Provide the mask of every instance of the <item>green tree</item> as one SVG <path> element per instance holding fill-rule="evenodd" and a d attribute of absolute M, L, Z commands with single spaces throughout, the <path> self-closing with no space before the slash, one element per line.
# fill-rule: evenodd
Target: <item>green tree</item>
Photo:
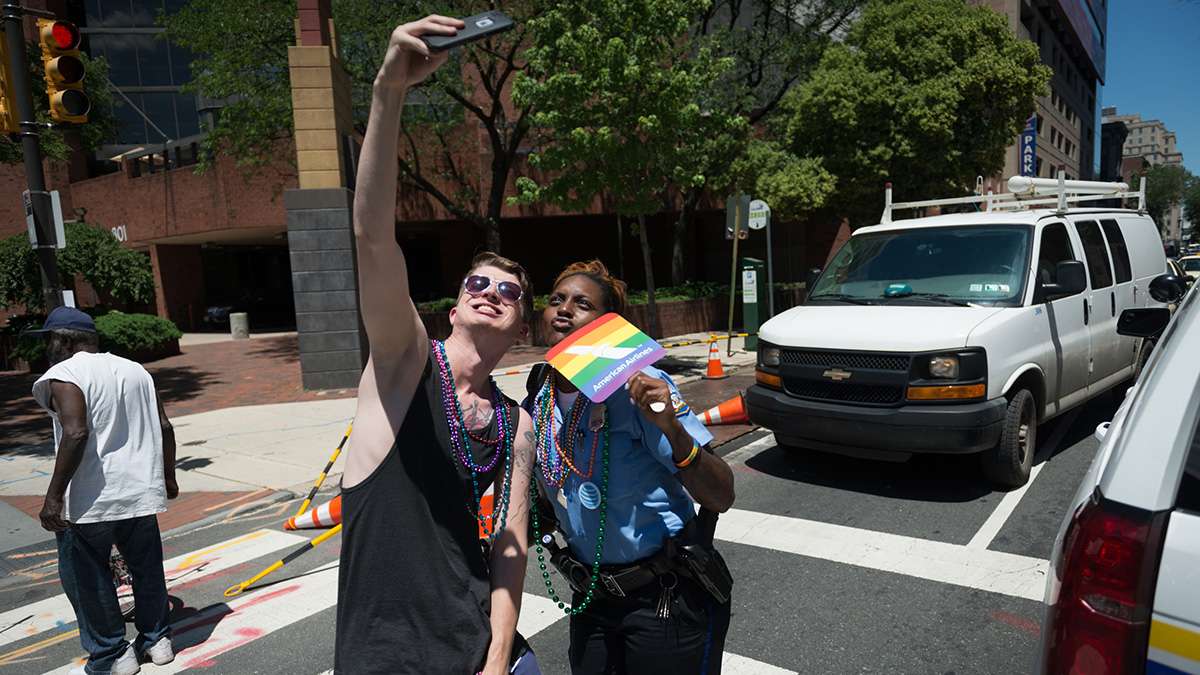
<path fill-rule="evenodd" d="M 532 44 L 525 54 L 529 64 L 513 85 L 513 97 L 517 105 L 531 107 L 540 150 L 530 156 L 530 164 L 544 175 L 540 183 L 530 178 L 517 179 L 518 202 L 551 202 L 569 210 L 587 209 L 600 197 L 621 217 L 636 219 L 645 267 L 651 332 L 657 333 L 654 277 L 645 217 L 664 208 L 672 188 L 705 186 L 706 176 L 691 172 L 695 165 L 684 154 L 695 151 L 699 138 L 733 134 L 745 126 L 745 120 L 706 99 L 719 78 L 732 67 L 732 60 L 702 45 L 692 46 L 686 38 L 692 22 L 707 6 L 707 0 L 567 0 L 549 5 L 530 25 Z"/>
<path fill-rule="evenodd" d="M 1037 46 L 1013 35 L 1004 16 L 988 8 L 968 5 L 960 0 L 872 0 L 842 42 L 829 47 L 810 79 L 784 96 L 775 129 L 786 149 L 799 158 L 819 159 L 837 181 L 830 205 L 857 222 L 876 222 L 884 181 L 894 180 L 900 200 L 967 192 L 977 175 L 993 175 L 1002 169 L 1005 152 L 1034 108 L 1036 95 L 1045 95 L 1052 70 L 1040 63 Z"/>
<path fill-rule="evenodd" d="M 1146 210 L 1158 225 L 1161 231 L 1165 232 L 1169 213 L 1172 207 L 1183 202 L 1196 178 L 1182 165 L 1159 165 L 1150 167 L 1132 176 L 1132 185 L 1136 188 L 1141 177 L 1146 178 Z M 1185 202 L 1184 207 L 1186 213 L 1188 207 Z"/>
<path fill-rule="evenodd" d="M 459 51 L 454 62 L 410 94 L 403 121 L 399 162 L 402 184 L 424 192 L 454 216 L 474 225 L 490 249 L 501 250 L 500 224 L 506 189 L 520 159 L 520 151 L 529 129 L 529 109 L 512 106 L 506 95 L 514 75 L 521 69 L 528 1 L 518 0 L 503 8 L 517 23 L 518 28 Z M 181 11 L 161 18 L 171 40 L 194 51 L 192 92 L 226 102 L 205 144 L 211 157 L 226 151 L 242 165 L 256 166 L 276 161 L 275 143 L 292 135 L 293 123 L 286 48 L 294 42 L 295 0 L 263 0 L 247 11 L 242 0 L 191 0 Z M 463 17 L 492 7 L 482 0 L 420 1 L 334 0 L 332 8 L 340 56 L 351 78 L 353 116 L 359 132 L 365 131 L 372 85 L 391 31 L 398 25 L 433 12 Z M 479 165 L 480 148 L 473 143 L 478 128 L 486 138 L 487 167 Z"/>
<path fill-rule="evenodd" d="M 118 127 L 113 106 L 125 104 L 116 102 L 108 78 L 108 63 L 102 58 L 90 58 L 85 54 L 80 55 L 85 66 L 84 89 L 91 101 L 91 109 L 88 116 L 88 122 L 82 125 L 53 123 L 49 115 L 43 66 L 38 44 L 32 42 L 27 45 L 30 75 L 30 85 L 36 119 L 45 125 L 39 132 L 39 141 L 42 154 L 52 159 L 63 160 L 67 158 L 72 144 L 76 144 L 84 151 L 90 153 L 106 143 L 115 139 Z M 17 163 L 24 161 L 19 136 L 0 136 L 0 163 Z"/>
<path fill-rule="evenodd" d="M 1182 199 L 1184 216 L 1192 225 L 1194 234 L 1199 231 L 1195 228 L 1200 228 L 1200 178 L 1193 175 L 1183 194 Z"/>
<path fill-rule="evenodd" d="M 795 159 L 771 141 L 749 141 L 749 131 L 767 121 L 777 111 L 780 100 L 795 85 L 806 80 L 835 36 L 843 33 L 866 0 L 782 0 L 778 2 L 747 3 L 740 0 L 714 0 L 694 22 L 690 33 L 693 44 L 704 45 L 718 55 L 732 58 L 732 67 L 714 82 L 713 90 L 704 94 L 708 105 L 742 117 L 746 123 L 729 127 L 724 133 L 681 136 L 684 175 L 706 177 L 703 185 L 681 183 L 669 210 L 678 210 L 672 255 L 672 283 L 681 285 L 688 277 L 683 252 L 686 232 L 705 196 L 735 188 L 767 200 L 778 218 L 794 218 L 822 204 L 829 191 L 816 184 L 828 178 L 819 160 Z M 773 177 L 759 181 L 759 174 L 776 173 Z"/>
<path fill-rule="evenodd" d="M 59 270 L 68 288 L 74 275 L 79 274 L 99 292 L 122 302 L 139 303 L 149 302 L 154 296 L 153 275 L 149 258 L 143 253 L 123 247 L 110 232 L 98 225 L 75 221 L 64 224 L 67 246 L 56 252 Z M 31 310 L 44 310 L 40 273 L 34 253 L 26 234 L 22 233 L 0 240 L 0 307 L 22 305 Z"/>

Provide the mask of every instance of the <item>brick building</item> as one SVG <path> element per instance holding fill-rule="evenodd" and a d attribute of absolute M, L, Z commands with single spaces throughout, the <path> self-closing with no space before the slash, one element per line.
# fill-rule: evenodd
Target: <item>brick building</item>
<path fill-rule="evenodd" d="M 1176 134 L 1168 129 L 1162 121 L 1155 119 L 1143 120 L 1140 114 L 1118 114 L 1117 107 L 1105 107 L 1102 112 L 1105 125 L 1122 125 L 1127 131 L 1121 150 L 1123 171 L 1122 175 L 1126 180 L 1135 173 L 1154 166 L 1182 166 L 1184 157 L 1178 149 Z M 1178 242 L 1182 237 L 1185 223 L 1180 204 L 1174 204 L 1167 213 L 1166 222 L 1160 223 L 1165 241 Z"/>

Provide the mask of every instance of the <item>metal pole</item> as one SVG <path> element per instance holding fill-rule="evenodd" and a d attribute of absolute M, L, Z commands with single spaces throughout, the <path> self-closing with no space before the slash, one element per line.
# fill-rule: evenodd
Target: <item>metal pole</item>
<path fill-rule="evenodd" d="M 34 219 L 35 230 L 40 244 L 35 250 L 40 269 L 44 301 L 47 312 L 62 305 L 61 284 L 56 264 L 55 235 L 49 195 L 46 189 L 39 143 L 38 124 L 34 113 L 29 77 L 29 67 L 24 32 L 22 6 L 7 1 L 1 8 L 10 67 L 12 94 L 11 99 L 15 102 L 19 119 L 23 158 Z"/>
<path fill-rule="evenodd" d="M 735 218 L 733 228 L 733 251 L 731 268 L 731 285 L 729 307 L 727 351 L 727 357 L 732 356 L 732 346 L 734 317 L 735 295 L 737 291 L 738 245 L 741 226 L 741 212 L 742 200 L 735 197 Z"/>
<path fill-rule="evenodd" d="M 766 265 L 767 269 L 768 309 L 767 319 L 773 318 L 775 310 L 773 280 L 772 232 L 771 225 L 771 214 L 768 212 L 766 225 L 767 257 Z"/>

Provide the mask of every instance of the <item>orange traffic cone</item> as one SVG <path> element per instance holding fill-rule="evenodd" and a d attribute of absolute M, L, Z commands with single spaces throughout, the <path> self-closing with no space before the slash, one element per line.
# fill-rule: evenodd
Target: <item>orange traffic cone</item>
<path fill-rule="evenodd" d="M 311 529 L 331 527 L 342 523 L 341 494 L 332 500 L 301 515 L 290 518 L 284 525 L 284 530 Z"/>
<path fill-rule="evenodd" d="M 494 495 L 491 487 L 480 500 L 480 510 L 479 512 L 480 518 L 486 519 L 493 528 L 496 525 L 489 520 L 492 518 L 494 507 Z M 479 522 L 479 539 L 486 539 L 488 535 L 484 528 L 484 523 Z"/>
<path fill-rule="evenodd" d="M 717 346 L 717 342 L 714 338 L 710 343 L 710 347 L 706 373 L 702 378 L 707 380 L 722 379 L 729 377 L 725 373 L 720 359 L 719 350 Z"/>
<path fill-rule="evenodd" d="M 735 424 L 745 424 L 750 422 L 745 407 L 743 395 L 739 393 L 738 395 L 718 405 L 703 413 L 702 418 L 705 425 Z"/>

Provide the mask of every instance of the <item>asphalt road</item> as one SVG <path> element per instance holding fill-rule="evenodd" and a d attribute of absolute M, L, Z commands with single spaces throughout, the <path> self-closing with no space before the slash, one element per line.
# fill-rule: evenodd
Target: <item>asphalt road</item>
<path fill-rule="evenodd" d="M 972 458 L 927 456 L 895 464 L 784 450 L 759 430 L 719 447 L 735 469 L 738 496 L 734 511 L 723 517 L 717 542 L 735 576 L 733 619 L 726 647 L 726 673 L 1029 673 L 1037 647 L 1042 613 L 1039 599 L 1045 564 L 1068 502 L 1097 447 L 1091 431 L 1115 411 L 1116 399 L 1107 395 L 1041 429 L 1037 476 L 1027 489 L 1007 496 L 984 485 Z M 240 513 L 193 530 L 168 534 L 165 555 L 176 562 L 168 576 L 179 659 L 169 667 L 143 666 L 143 672 L 280 673 L 315 675 L 331 668 L 335 617 L 337 537 L 297 560 L 238 598 L 226 600 L 221 592 L 294 549 L 304 538 L 281 535 L 279 526 L 296 505 L 281 504 L 251 513 Z M 15 675 L 62 671 L 82 654 L 69 608 L 53 607 L 59 591 L 52 553 L 42 548 L 8 553 L 6 562 L 23 572 L 0 579 L 0 670 Z M 539 576 L 530 572 L 522 624 L 547 674 L 566 673 L 567 621 L 549 608 Z"/>

